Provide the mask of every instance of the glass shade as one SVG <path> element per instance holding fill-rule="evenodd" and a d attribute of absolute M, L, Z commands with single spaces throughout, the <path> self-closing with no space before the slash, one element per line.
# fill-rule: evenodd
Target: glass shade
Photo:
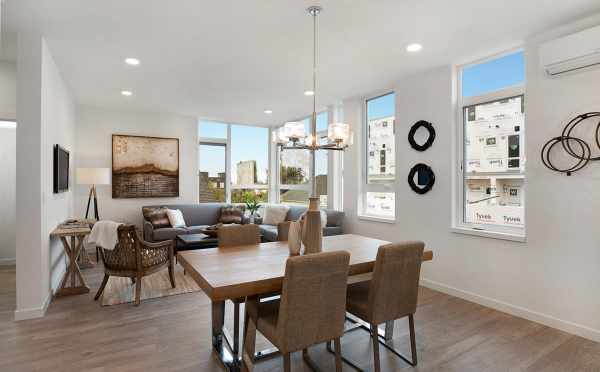
<path fill-rule="evenodd" d="M 338 144 L 345 144 L 349 141 L 350 135 L 350 125 L 343 123 L 331 123 L 328 128 L 328 138 L 329 140 Z"/>
<path fill-rule="evenodd" d="M 300 122 L 287 122 L 284 126 L 286 133 L 286 134 L 292 141 L 297 140 L 295 141 L 302 139 L 306 137 L 306 132 L 305 128 L 304 123 Z"/>
<path fill-rule="evenodd" d="M 289 140 L 289 139 L 286 133 L 286 128 L 282 127 L 272 130 L 272 142 L 279 144 L 286 144 Z"/>

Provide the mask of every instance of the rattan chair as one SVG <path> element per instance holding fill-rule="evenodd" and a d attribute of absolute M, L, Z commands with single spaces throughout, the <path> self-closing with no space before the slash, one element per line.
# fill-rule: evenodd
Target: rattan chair
<path fill-rule="evenodd" d="M 174 272 L 173 241 L 166 241 L 158 243 L 153 243 L 145 242 L 140 236 L 139 232 L 134 225 L 122 225 L 118 227 L 118 243 L 113 250 L 101 249 L 100 252 L 105 269 L 105 274 L 101 285 L 94 299 L 97 300 L 103 292 L 110 276 L 129 277 L 136 285 L 136 293 L 135 304 L 136 306 L 140 304 L 142 277 L 149 275 L 167 267 L 172 288 L 176 287 Z"/>
<path fill-rule="evenodd" d="M 224 225 L 217 230 L 218 246 L 221 249 L 226 249 L 238 246 L 259 244 L 261 241 L 260 230 L 258 225 L 254 224 L 246 224 L 242 225 Z M 235 357 L 238 356 L 240 348 L 239 332 L 240 324 L 240 304 L 245 303 L 245 298 L 237 298 L 232 300 L 234 307 L 234 321 L 233 338 L 231 341 L 227 330 L 223 329 L 225 335 L 226 335 L 225 339 L 229 344 Z"/>
<path fill-rule="evenodd" d="M 336 251 L 288 258 L 286 265 L 282 291 L 280 299 L 262 302 L 258 297 L 248 298 L 246 302 L 246 315 L 243 357 L 244 365 L 250 372 L 253 368 L 256 334 L 257 329 L 284 355 L 284 372 L 290 372 L 290 353 L 302 350 L 304 361 L 314 370 L 320 370 L 309 357 L 308 347 L 319 343 L 334 340 L 336 352 L 336 371 L 342 372 L 341 348 L 340 339 L 344 332 L 346 293 L 350 254 L 344 251 Z"/>
<path fill-rule="evenodd" d="M 379 248 L 371 281 L 357 283 L 348 286 L 346 310 L 350 313 L 370 324 L 370 330 L 373 342 L 374 362 L 374 372 L 380 372 L 379 343 L 380 343 L 410 365 L 417 366 L 417 358 L 414 323 L 414 317 L 417 307 L 420 272 L 424 247 L 424 242 L 406 242 L 402 243 L 384 245 Z M 410 336 L 412 360 L 407 358 L 387 344 L 378 333 L 378 325 L 386 322 L 395 320 L 408 316 Z M 343 357 L 345 362 L 358 369 L 357 364 Z"/>

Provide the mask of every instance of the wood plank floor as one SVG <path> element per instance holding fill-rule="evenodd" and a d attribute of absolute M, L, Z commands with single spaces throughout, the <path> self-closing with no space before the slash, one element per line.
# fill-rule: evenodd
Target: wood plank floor
<path fill-rule="evenodd" d="M 15 267 L 0 267 L 0 371 L 222 371 L 218 361 L 212 354 L 209 341 L 210 335 L 209 301 L 203 293 L 193 293 L 145 301 L 139 308 L 129 304 L 104 307 L 93 301 L 93 296 L 100 283 L 102 272 L 100 267 L 84 270 L 84 274 L 92 290 L 91 294 L 57 299 L 50 304 L 46 317 L 34 320 L 13 322 L 15 300 Z M 381 347 L 382 371 L 541 371 L 600 371 L 600 344 L 574 336 L 422 287 L 416 320 L 419 366 L 413 369 Z M 371 345 L 366 333 L 356 331 L 345 336 L 342 341 L 342 351 L 368 369 L 372 360 Z M 321 345 L 311 348 L 312 356 L 325 372 L 334 370 L 333 358 Z M 408 339 L 407 322 L 401 321 L 396 324 L 394 343 L 398 349 L 408 352 Z M 282 363 L 280 357 L 258 363 L 256 371 L 281 371 Z M 293 371 L 310 371 L 297 352 L 293 360 Z M 343 371 L 352 371 L 346 365 Z"/>

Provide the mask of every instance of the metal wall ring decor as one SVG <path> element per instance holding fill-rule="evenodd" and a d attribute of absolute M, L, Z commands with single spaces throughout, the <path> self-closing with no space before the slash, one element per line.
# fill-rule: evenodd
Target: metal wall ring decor
<path fill-rule="evenodd" d="M 435 183 L 435 175 L 431 167 L 423 163 L 419 163 L 414 166 L 410 171 L 408 177 L 408 181 L 409 185 L 413 191 L 419 194 L 425 194 L 431 190 Z M 415 174 L 418 179 L 418 186 L 415 182 Z"/>
<path fill-rule="evenodd" d="M 431 123 L 427 121 L 423 120 L 419 120 L 412 126 L 409 132 L 408 136 L 408 140 L 412 148 L 418 151 L 424 151 L 428 149 L 433 143 L 435 139 L 436 135 L 435 129 Z M 421 145 L 416 142 L 414 137 L 418 129 L 422 128 L 421 127 L 425 128 L 429 134 L 427 139 L 425 143 Z"/>
<path fill-rule="evenodd" d="M 573 173 L 586 167 L 591 161 L 600 161 L 600 156 L 592 156 L 591 146 L 582 139 L 572 135 L 573 130 L 580 124 L 586 120 L 592 118 L 596 119 L 600 118 L 600 112 L 589 112 L 577 116 L 566 124 L 560 136 L 554 137 L 547 141 L 542 148 L 541 153 L 541 158 L 542 162 L 547 168 L 560 173 L 564 173 L 569 176 Z M 576 160 L 576 163 L 570 167 L 562 168 L 555 166 L 551 160 L 550 152 L 559 143 L 567 154 Z M 595 128 L 595 141 L 596 145 L 600 150 L 600 119 Z"/>

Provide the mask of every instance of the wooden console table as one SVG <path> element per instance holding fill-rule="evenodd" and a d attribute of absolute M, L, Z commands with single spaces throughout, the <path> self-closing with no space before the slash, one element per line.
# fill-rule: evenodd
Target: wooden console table
<path fill-rule="evenodd" d="M 65 275 L 61 282 L 60 288 L 56 293 L 56 297 L 74 295 L 89 293 L 90 289 L 86 285 L 77 261 L 80 254 L 84 250 L 83 245 L 84 237 L 91 233 L 91 229 L 88 227 L 62 228 L 58 227 L 51 232 L 50 236 L 60 238 L 65 252 L 69 259 L 69 261 Z M 70 244 L 67 239 L 70 238 Z"/>

